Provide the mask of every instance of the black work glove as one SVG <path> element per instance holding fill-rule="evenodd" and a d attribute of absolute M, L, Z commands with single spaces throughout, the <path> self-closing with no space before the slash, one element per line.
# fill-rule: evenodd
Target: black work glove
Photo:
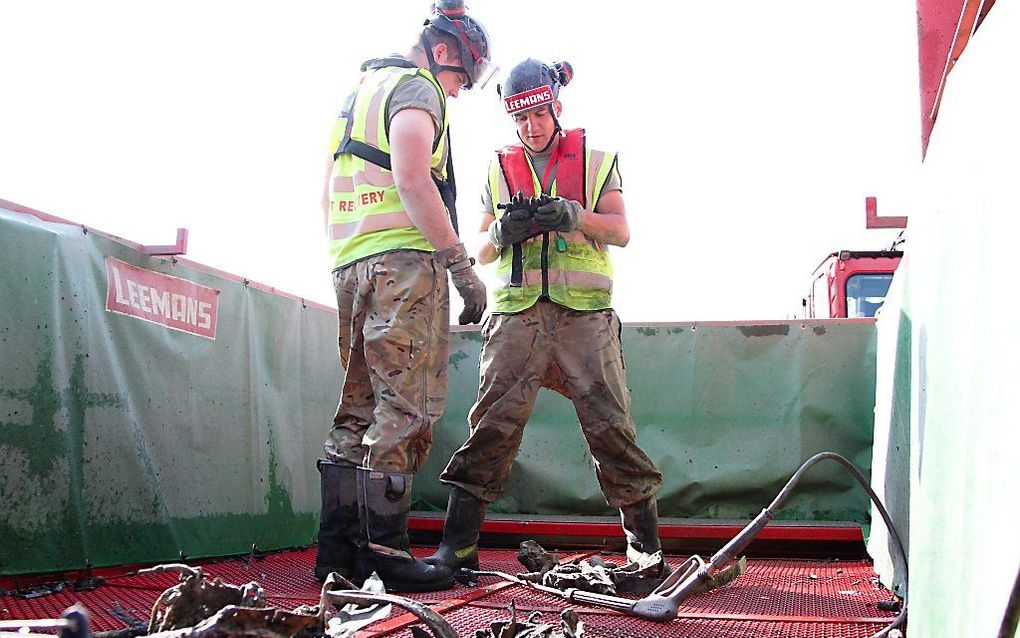
<path fill-rule="evenodd" d="M 559 198 L 546 198 L 546 200 L 536 207 L 536 211 L 534 216 L 537 226 L 544 232 L 549 232 L 557 229 L 560 223 L 564 213 L 564 208 L 553 204 L 561 199 Z"/>
<path fill-rule="evenodd" d="M 586 212 L 579 202 L 556 197 L 536 209 L 535 218 L 538 225 L 544 232 L 554 231 L 569 232 L 579 229 L 583 222 Z"/>
<path fill-rule="evenodd" d="M 512 197 L 508 203 L 499 203 L 496 208 L 504 210 L 504 214 L 489 227 L 490 240 L 496 247 L 501 249 L 541 234 L 545 231 L 539 225 L 536 219 L 536 211 L 540 205 L 547 203 L 551 199 L 546 195 L 531 197 L 525 196 L 523 192 L 519 191 L 516 195 Z"/>
<path fill-rule="evenodd" d="M 489 236 L 492 243 L 500 249 L 525 240 L 540 233 L 530 211 L 526 208 L 514 208 L 508 210 L 489 226 Z"/>
<path fill-rule="evenodd" d="M 464 307 L 458 319 L 460 325 L 478 323 L 481 319 L 487 305 L 487 293 L 483 283 L 474 272 L 473 266 L 474 260 L 469 258 L 463 243 L 443 249 L 434 251 L 434 257 L 438 263 L 449 271 L 453 283 L 464 303 Z"/>

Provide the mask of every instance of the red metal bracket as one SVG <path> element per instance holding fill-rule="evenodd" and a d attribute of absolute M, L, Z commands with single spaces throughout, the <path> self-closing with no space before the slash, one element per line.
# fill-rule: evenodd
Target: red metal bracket
<path fill-rule="evenodd" d="M 144 245 L 139 248 L 141 252 L 148 255 L 182 255 L 186 253 L 187 247 L 188 230 L 185 228 L 178 228 L 177 231 L 176 243 L 172 245 Z"/>
<path fill-rule="evenodd" d="M 877 228 L 906 228 L 908 219 L 908 216 L 879 216 L 877 210 L 877 197 L 870 196 L 866 198 L 866 228 L 870 229 Z"/>

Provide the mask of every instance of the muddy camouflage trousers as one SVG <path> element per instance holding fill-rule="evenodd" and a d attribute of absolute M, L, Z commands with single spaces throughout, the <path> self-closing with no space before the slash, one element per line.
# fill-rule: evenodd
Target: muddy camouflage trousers
<path fill-rule="evenodd" d="M 442 415 L 446 401 L 449 340 L 449 295 L 446 270 L 433 262 L 432 253 L 404 250 L 372 256 L 333 272 L 339 312 L 338 340 L 341 363 L 346 371 L 338 410 L 324 447 L 328 458 L 334 462 L 390 472 L 416 472 L 423 464 L 431 447 L 433 423 Z"/>
<path fill-rule="evenodd" d="M 504 491 L 530 414 L 541 386 L 556 390 L 573 402 L 583 434 L 594 457 L 598 481 L 609 505 L 614 508 L 635 503 L 657 493 L 663 478 L 651 460 L 636 443 L 636 427 L 630 415 L 630 396 L 626 384 L 618 318 L 612 310 L 580 312 L 544 300 L 518 314 L 492 314 L 484 330 L 478 400 L 469 414 L 470 437 L 454 455 L 441 476 L 443 482 L 458 486 L 487 503 L 497 500 Z"/>

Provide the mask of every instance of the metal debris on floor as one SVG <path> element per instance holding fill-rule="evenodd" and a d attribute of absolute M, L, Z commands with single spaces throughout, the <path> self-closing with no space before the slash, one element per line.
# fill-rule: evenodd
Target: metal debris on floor
<path fill-rule="evenodd" d="M 575 559 L 562 564 L 557 555 L 548 552 L 535 541 L 523 541 L 518 552 L 518 559 L 530 572 L 517 575 L 522 580 L 563 590 L 573 589 L 611 595 L 619 593 L 647 594 L 654 590 L 671 571 L 661 551 L 650 554 L 642 554 L 637 560 L 620 564 L 595 556 Z"/>
<path fill-rule="evenodd" d="M 404 608 L 419 619 L 432 633 L 414 627 L 415 638 L 458 638 L 456 631 L 443 617 L 422 603 L 386 593 L 381 579 L 374 573 L 359 589 L 338 574 L 329 575 L 322 587 L 317 605 L 302 604 L 288 612 L 269 605 L 263 588 L 253 581 L 241 586 L 224 583 L 221 578 L 206 579 L 201 568 L 175 563 L 139 570 L 138 575 L 179 573 L 179 583 L 163 591 L 154 601 L 148 624 L 134 622 L 128 617 L 129 628 L 91 634 L 87 611 L 72 606 L 58 619 L 15 621 L 0 621 L 0 636 L 7 636 L 5 629 L 13 630 L 11 638 L 38 636 L 28 632 L 32 629 L 61 629 L 61 638 L 132 638 L 138 636 L 154 638 L 349 638 L 364 627 L 389 617 L 394 605 Z M 120 618 L 124 612 L 115 604 L 115 613 Z M 547 634 L 526 634 L 539 638 Z"/>
<path fill-rule="evenodd" d="M 510 579 L 487 579 L 481 587 L 457 586 L 449 590 L 408 595 L 402 602 L 410 600 L 439 614 L 456 633 L 431 635 L 475 637 L 480 628 L 488 632 L 494 623 L 512 619 L 507 606 L 516 603 L 516 623 L 546 624 L 559 631 L 558 616 L 571 607 L 584 623 L 584 637 L 643 638 L 650 636 L 696 638 L 758 638 L 762 636 L 867 638 L 889 623 L 896 613 L 877 608 L 877 602 L 888 600 L 892 594 L 877 583 L 868 560 L 827 561 L 787 559 L 748 559 L 745 573 L 727 587 L 688 598 L 674 620 L 667 624 L 565 598 Z M 16 594 L 25 589 L 8 580 L 0 582 L 10 592 L 0 596 L 0 632 L 10 630 L 12 624 L 41 623 L 58 617 L 75 602 L 87 610 L 94 638 L 128 638 L 121 633 L 140 626 L 139 635 L 146 633 L 154 604 L 166 590 L 181 585 L 181 572 L 139 573 L 128 567 L 96 570 L 107 581 L 96 590 L 76 592 L 69 586 L 44 596 L 25 598 Z M 256 582 L 263 590 L 268 606 L 281 610 L 297 610 L 303 605 L 319 605 L 323 586 L 312 577 L 316 549 L 304 548 L 257 556 L 203 561 L 200 567 L 206 580 L 237 584 Z M 331 600 L 335 620 L 323 630 L 332 638 L 419 638 L 432 629 L 421 618 L 406 607 L 380 600 L 368 602 L 361 598 L 346 609 Z M 482 567 L 512 574 L 523 570 L 516 549 L 480 549 Z M 592 550 L 562 555 L 562 564 L 601 554 Z M 417 558 L 432 555 L 435 547 L 417 547 L 412 551 Z M 621 554 L 603 555 L 608 562 L 627 562 Z M 668 556 L 675 570 L 688 557 Z M 331 591 L 336 593 L 349 585 L 337 581 Z M 364 622 L 360 627 L 342 623 Z M 587 596 L 601 596 L 593 592 L 583 592 Z M 356 590 L 350 596 L 363 596 Z"/>
<path fill-rule="evenodd" d="M 576 612 L 571 607 L 562 611 L 559 616 L 559 622 L 553 623 L 540 622 L 543 612 L 535 611 L 529 614 L 526 621 L 521 622 L 517 620 L 516 606 L 512 601 L 508 607 L 511 616 L 510 620 L 500 620 L 493 622 L 488 630 L 477 630 L 474 638 L 583 638 L 583 623 Z"/>

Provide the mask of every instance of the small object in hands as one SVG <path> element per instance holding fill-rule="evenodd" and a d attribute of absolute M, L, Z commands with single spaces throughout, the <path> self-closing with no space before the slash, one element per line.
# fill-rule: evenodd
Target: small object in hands
<path fill-rule="evenodd" d="M 529 197 L 520 192 L 513 196 L 508 203 L 498 203 L 497 208 L 505 212 L 490 228 L 490 238 L 493 244 L 500 249 L 519 243 L 548 231 L 559 222 L 558 218 L 551 223 L 546 222 L 544 226 L 542 220 L 535 216 L 538 208 L 552 200 L 547 194 L 536 197 Z"/>
<path fill-rule="evenodd" d="M 518 191 L 515 195 L 511 196 L 509 202 L 505 203 L 498 203 L 497 206 L 498 209 L 507 211 L 527 209 L 530 198 L 524 195 L 522 191 Z"/>

